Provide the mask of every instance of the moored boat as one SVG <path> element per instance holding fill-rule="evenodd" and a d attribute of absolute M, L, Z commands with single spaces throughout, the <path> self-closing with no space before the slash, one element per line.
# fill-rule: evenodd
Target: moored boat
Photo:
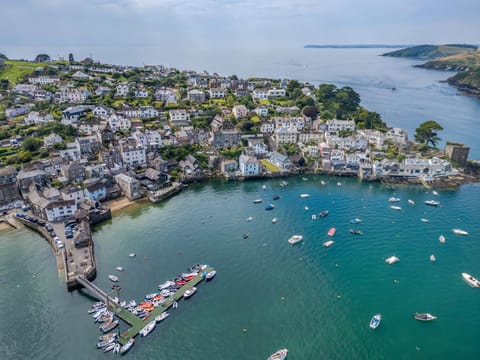
<path fill-rule="evenodd" d="M 325 247 L 329 247 L 333 245 L 334 243 L 334 241 L 332 240 L 330 240 L 323 243 L 324 248 Z"/>
<path fill-rule="evenodd" d="M 103 348 L 103 352 L 108 352 L 114 349 L 116 345 L 113 341 L 112 343 L 109 344 L 104 347 Z"/>
<path fill-rule="evenodd" d="M 114 354 L 118 354 L 120 350 L 121 346 L 119 343 L 116 343 L 114 348 L 113 351 Z"/>
<path fill-rule="evenodd" d="M 361 231 L 357 229 L 351 229 L 348 231 L 352 234 L 357 235 L 361 235 L 363 234 L 362 231 Z"/>
<path fill-rule="evenodd" d="M 469 274 L 467 273 L 462 273 L 462 276 L 464 279 L 470 286 L 478 288 L 479 286 L 480 288 L 480 281 Z"/>
<path fill-rule="evenodd" d="M 371 329 L 375 329 L 380 325 L 382 318 L 381 314 L 375 314 L 371 319 L 369 325 Z"/>
<path fill-rule="evenodd" d="M 439 193 L 437 191 L 433 190 L 432 193 L 434 196 L 439 196 Z"/>
<path fill-rule="evenodd" d="M 283 360 L 287 357 L 288 353 L 288 350 L 286 349 L 282 349 L 277 351 L 276 352 L 269 356 L 267 360 Z"/>
<path fill-rule="evenodd" d="M 425 222 L 429 222 L 429 220 L 425 218 L 421 218 L 420 221 Z"/>
<path fill-rule="evenodd" d="M 256 199 L 252 202 L 255 204 L 257 204 L 262 203 L 262 199 Z"/>
<path fill-rule="evenodd" d="M 124 345 L 120 347 L 119 353 L 122 355 L 129 351 L 134 344 L 134 339 L 133 337 L 129 339 Z"/>
<path fill-rule="evenodd" d="M 274 206 L 276 205 L 270 204 L 266 206 L 265 209 L 266 210 L 272 210 L 276 207 Z"/>
<path fill-rule="evenodd" d="M 211 271 L 207 273 L 205 277 L 207 281 L 213 279 L 216 275 L 216 270 L 211 270 Z"/>
<path fill-rule="evenodd" d="M 429 258 L 431 262 L 435 262 L 436 260 L 436 258 L 434 254 L 431 254 Z"/>
<path fill-rule="evenodd" d="M 164 312 L 159 315 L 155 316 L 154 320 L 158 323 L 162 321 L 167 318 L 170 314 L 169 313 L 165 311 L 166 312 Z"/>
<path fill-rule="evenodd" d="M 118 326 L 119 322 L 119 320 L 113 320 L 100 326 L 100 330 L 101 329 L 103 333 L 106 333 L 112 330 Z"/>
<path fill-rule="evenodd" d="M 114 338 L 114 339 L 116 338 L 118 334 L 116 333 L 109 333 L 107 334 L 101 335 L 98 337 L 99 341 L 108 340 L 106 339 Z"/>
<path fill-rule="evenodd" d="M 280 196 L 276 194 L 275 194 L 272 199 L 275 200 L 281 199 L 280 198 Z"/>
<path fill-rule="evenodd" d="M 262 185 L 262 190 L 266 190 L 267 189 L 267 185 L 265 184 Z"/>
<path fill-rule="evenodd" d="M 98 347 L 96 348 L 103 348 L 108 345 L 115 342 L 116 339 L 113 337 L 112 337 L 102 340 L 99 341 L 96 346 Z"/>
<path fill-rule="evenodd" d="M 158 289 L 161 290 L 162 290 L 166 289 L 175 285 L 175 282 L 173 281 L 167 281 L 163 283 L 159 285 L 158 284 Z"/>
<path fill-rule="evenodd" d="M 437 318 L 437 317 L 432 315 L 429 313 L 414 313 L 413 316 L 416 320 L 423 321 L 429 321 L 436 320 Z"/>
<path fill-rule="evenodd" d="M 399 258 L 395 256 L 392 256 L 388 258 L 384 261 L 388 264 L 393 264 L 399 261 Z"/>
<path fill-rule="evenodd" d="M 412 200 L 410 199 L 406 200 L 408 201 L 408 204 L 414 206 L 415 204 L 416 203 Z"/>
<path fill-rule="evenodd" d="M 196 287 L 192 287 L 191 289 L 186 290 L 184 294 L 183 295 L 184 298 L 187 299 L 194 295 L 196 293 L 197 289 Z"/>
<path fill-rule="evenodd" d="M 115 269 L 117 270 L 115 271 L 124 271 L 125 269 L 125 268 L 121 266 L 117 266 Z"/>
<path fill-rule="evenodd" d="M 436 207 L 440 205 L 441 204 L 437 201 L 433 200 L 426 200 L 424 203 L 427 205 Z"/>
<path fill-rule="evenodd" d="M 272 219 L 272 223 L 275 224 L 278 220 L 279 219 L 275 217 Z"/>
<path fill-rule="evenodd" d="M 400 198 L 392 197 L 391 197 L 387 200 L 390 202 L 400 202 Z"/>
<path fill-rule="evenodd" d="M 329 211 L 328 210 L 324 210 L 320 212 L 319 215 L 321 217 L 326 217 L 329 213 Z"/>
<path fill-rule="evenodd" d="M 251 235 L 249 234 L 251 233 L 247 232 L 243 234 L 243 238 L 246 239 Z"/>
<path fill-rule="evenodd" d="M 442 243 L 446 243 L 446 239 L 445 236 L 441 235 L 439 237 L 439 241 Z"/>
<path fill-rule="evenodd" d="M 133 258 L 137 255 L 134 253 L 130 253 L 129 256 L 131 258 Z"/>
<path fill-rule="evenodd" d="M 292 245 L 296 244 L 303 240 L 303 236 L 301 235 L 294 235 L 288 239 L 288 242 Z"/>
<path fill-rule="evenodd" d="M 151 321 L 143 328 L 139 331 L 142 337 L 145 337 L 152 332 L 156 325 L 156 321 L 154 320 L 152 321 Z"/>
<path fill-rule="evenodd" d="M 333 227 L 329 229 L 327 234 L 329 235 L 327 236 L 334 236 L 336 232 L 336 228 Z"/>
<path fill-rule="evenodd" d="M 249 222 L 253 221 L 254 218 L 251 216 L 247 218 L 247 222 Z"/>
<path fill-rule="evenodd" d="M 361 223 L 362 221 L 362 220 L 358 218 L 353 218 L 355 219 L 351 219 L 350 222 L 350 223 L 355 224 Z"/>
<path fill-rule="evenodd" d="M 398 211 L 403 209 L 399 206 L 395 206 L 393 205 L 389 207 L 393 210 L 397 210 Z"/>
<path fill-rule="evenodd" d="M 321 185 L 326 185 L 326 182 L 322 180 L 320 181 Z"/>
<path fill-rule="evenodd" d="M 303 193 L 298 196 L 301 198 L 306 198 L 310 197 L 310 194 L 304 193 Z"/>
<path fill-rule="evenodd" d="M 464 230 L 460 229 L 459 229 L 455 228 L 457 229 L 452 229 L 452 232 L 457 235 L 467 236 L 468 234 L 468 232 Z"/>
<path fill-rule="evenodd" d="M 109 280 L 111 280 L 113 282 L 118 282 L 119 280 L 119 278 L 117 276 L 113 275 L 108 275 Z"/>

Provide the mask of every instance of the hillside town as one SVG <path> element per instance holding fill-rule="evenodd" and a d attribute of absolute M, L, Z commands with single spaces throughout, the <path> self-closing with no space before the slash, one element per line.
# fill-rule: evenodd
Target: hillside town
<path fill-rule="evenodd" d="M 86 202 L 95 210 L 95 204 L 123 196 L 132 201 L 144 197 L 155 203 L 180 190 L 184 183 L 221 176 L 228 180 L 245 180 L 253 178 L 286 176 L 299 173 L 310 172 L 355 176 L 368 181 L 375 180 L 427 182 L 460 174 L 456 168 L 466 166 L 469 149 L 461 144 L 447 144 L 445 152 L 427 152 L 409 139 L 404 129 L 387 127 L 378 114 L 360 107 L 360 97 L 350 87 L 338 88 L 327 83 L 317 86 L 292 80 L 226 77 L 206 72 L 182 71 L 160 65 L 137 67 L 100 64 L 89 58 L 76 63 L 71 54 L 70 61 L 52 61 L 48 58 L 36 63 L 31 72 L 15 81 L 2 80 L 0 94 L 0 209 L 7 210 L 21 205 L 32 209 L 34 214 L 49 221 L 69 219 Z M 2 61 L 0 67 L 14 67 L 23 62 Z"/>

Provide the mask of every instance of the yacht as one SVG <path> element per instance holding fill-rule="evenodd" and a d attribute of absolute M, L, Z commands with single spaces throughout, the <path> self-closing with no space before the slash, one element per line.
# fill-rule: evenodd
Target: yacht
<path fill-rule="evenodd" d="M 165 311 L 166 312 L 164 312 L 159 315 L 158 315 L 154 318 L 157 323 L 161 322 L 162 321 L 167 318 L 170 314 L 169 313 Z"/>
<path fill-rule="evenodd" d="M 118 282 L 119 280 L 119 278 L 117 276 L 113 275 L 108 275 L 109 280 L 111 280 L 113 282 Z"/>
<path fill-rule="evenodd" d="M 436 320 L 437 318 L 437 317 L 432 315 L 429 313 L 414 313 L 413 316 L 416 320 L 423 321 L 429 321 Z"/>
<path fill-rule="evenodd" d="M 302 198 L 306 198 L 310 197 L 310 194 L 304 193 L 302 194 L 300 194 L 299 197 Z"/>
<path fill-rule="evenodd" d="M 142 337 L 145 337 L 152 332 L 156 325 L 156 321 L 154 320 L 152 321 L 151 321 L 142 329 L 138 332 L 140 333 Z"/>
<path fill-rule="evenodd" d="M 427 205 L 436 207 L 440 205 L 441 204 L 437 201 L 433 200 L 426 200 L 424 203 Z"/>
<path fill-rule="evenodd" d="M 464 230 L 460 229 L 452 229 L 452 232 L 457 235 L 461 235 L 464 236 L 468 235 L 468 232 Z"/>
<path fill-rule="evenodd" d="M 324 248 L 325 247 L 329 247 L 333 245 L 334 243 L 334 241 L 332 240 L 330 240 L 323 243 Z"/>
<path fill-rule="evenodd" d="M 392 197 L 391 197 L 387 200 L 390 202 L 400 202 L 400 198 Z"/>
<path fill-rule="evenodd" d="M 369 325 L 371 329 L 375 329 L 380 325 L 382 318 L 381 314 L 375 314 L 370 321 L 370 323 Z"/>
<path fill-rule="evenodd" d="M 399 258 L 395 256 L 392 256 L 388 258 L 384 261 L 388 264 L 393 264 L 399 261 Z"/>
<path fill-rule="evenodd" d="M 410 205 L 414 206 L 415 204 L 415 202 L 413 200 L 409 199 L 407 201 L 409 205 Z"/>
<path fill-rule="evenodd" d="M 441 235 L 439 237 L 439 241 L 444 244 L 445 242 L 446 244 L 446 240 L 445 236 Z"/>
<path fill-rule="evenodd" d="M 282 349 L 275 352 L 275 353 L 269 356 L 267 360 L 283 360 L 287 357 L 288 351 L 287 349 Z"/>
<path fill-rule="evenodd" d="M 207 281 L 213 279 L 216 275 L 216 270 L 211 270 L 211 271 L 207 273 L 205 277 Z"/>
<path fill-rule="evenodd" d="M 134 345 L 134 341 L 135 341 L 133 337 L 132 337 L 122 346 L 121 347 L 119 351 L 120 354 L 123 355 L 130 350 L 133 345 Z"/>
<path fill-rule="evenodd" d="M 462 273 L 462 276 L 464 279 L 470 286 L 475 287 L 480 287 L 480 281 L 475 278 L 469 274 L 467 273 Z"/>
<path fill-rule="evenodd" d="M 190 298 L 193 294 L 194 295 L 197 290 L 197 288 L 196 287 L 192 287 L 191 289 L 186 290 L 183 296 L 186 299 Z"/>
<path fill-rule="evenodd" d="M 296 244 L 303 240 L 303 236 L 301 235 L 294 235 L 288 239 L 288 242 L 292 245 Z"/>

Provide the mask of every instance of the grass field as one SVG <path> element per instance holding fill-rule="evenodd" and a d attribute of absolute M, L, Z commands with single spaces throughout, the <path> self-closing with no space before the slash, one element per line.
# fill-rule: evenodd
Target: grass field
<path fill-rule="evenodd" d="M 267 160 L 263 159 L 264 160 L 260 160 L 260 163 L 268 170 L 266 171 L 273 172 L 280 172 L 280 168 L 278 168 L 278 167 Z"/>
<path fill-rule="evenodd" d="M 40 67 L 44 67 L 48 65 L 47 63 L 38 63 L 23 61 L 5 60 L 5 68 L 0 71 L 0 79 L 8 79 L 11 84 L 15 85 L 21 78 L 34 72 L 36 68 Z"/>

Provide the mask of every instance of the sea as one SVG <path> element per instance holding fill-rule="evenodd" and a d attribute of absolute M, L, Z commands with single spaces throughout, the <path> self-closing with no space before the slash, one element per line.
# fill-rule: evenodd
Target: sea
<path fill-rule="evenodd" d="M 109 273 L 120 277 L 120 298 L 139 302 L 159 284 L 183 272 L 192 264 L 207 263 L 217 268 L 217 275 L 211 282 L 199 284 L 197 294 L 183 302 L 147 338 L 138 338 L 127 357 L 133 359 L 184 360 L 265 359 L 278 349 L 289 348 L 288 360 L 345 359 L 479 359 L 478 325 L 480 321 L 479 292 L 464 282 L 460 273 L 466 272 L 480 279 L 480 224 L 478 220 L 480 184 L 466 184 L 455 190 L 439 190 L 438 196 L 421 186 L 400 185 L 395 189 L 376 183 L 363 183 L 353 178 L 308 175 L 287 178 L 288 186 L 280 187 L 280 179 L 239 182 L 216 180 L 192 185 L 176 196 L 156 205 L 142 203 L 117 212 L 113 219 L 95 227 L 93 234 L 98 273 L 95 283 L 106 291 L 110 289 Z M 478 99 L 459 95 L 457 90 L 439 81 L 448 77 L 447 73 L 414 68 L 415 61 L 377 56 L 382 49 L 301 49 L 283 57 L 278 53 L 252 55 L 235 58 L 196 57 L 174 64 L 175 59 L 149 58 L 147 63 L 160 63 L 241 76 L 287 77 L 315 83 L 332 82 L 340 86 L 351 86 L 360 93 L 363 105 L 382 114 L 390 124 L 407 128 L 411 133 L 419 122 L 433 118 L 443 125 L 442 140 L 460 141 L 471 147 L 471 157 L 479 159 L 480 149 L 474 140 L 479 128 L 480 103 Z M 26 229 L 0 233 L 0 308 L 3 312 L 0 329 L 0 359 L 101 359 L 113 357 L 95 348 L 100 331 L 87 311 L 95 299 L 86 291 L 68 291 L 56 268 L 55 258 L 47 241 Z M 412 319 L 413 312 L 428 312 L 439 317 L 435 321 L 424 323 Z M 382 324 L 375 330 L 369 329 L 369 320 L 376 313 L 382 314 Z M 287 240 L 294 234 L 303 234 L 303 241 L 293 247 Z M 390 209 L 389 197 L 399 197 L 401 210 Z M 111 59 L 105 56 L 103 61 L 112 63 L 135 62 L 134 58 Z M 424 200 L 439 200 L 440 207 L 425 206 Z M 468 231 L 468 236 L 453 235 L 454 227 Z M 330 210 L 326 218 L 311 219 L 322 210 Z M 393 255 L 401 260 L 390 266 L 384 260 Z M 322 246 L 327 239 L 335 242 L 329 249 Z M 326 235 L 331 227 L 337 228 L 333 238 Z M 360 229 L 363 235 L 352 235 L 349 229 Z M 276 206 L 271 212 L 264 209 L 270 202 Z M 363 221 L 355 226 L 349 222 L 358 217 Z M 115 266 L 125 266 L 125 272 L 115 272 Z M 446 237 L 445 245 L 438 241 L 440 234 Z M 260 205 L 252 202 L 257 198 L 264 199 Z M 430 254 L 436 255 L 436 263 L 429 260 Z M 121 323 L 120 331 L 126 330 L 128 325 Z"/>

